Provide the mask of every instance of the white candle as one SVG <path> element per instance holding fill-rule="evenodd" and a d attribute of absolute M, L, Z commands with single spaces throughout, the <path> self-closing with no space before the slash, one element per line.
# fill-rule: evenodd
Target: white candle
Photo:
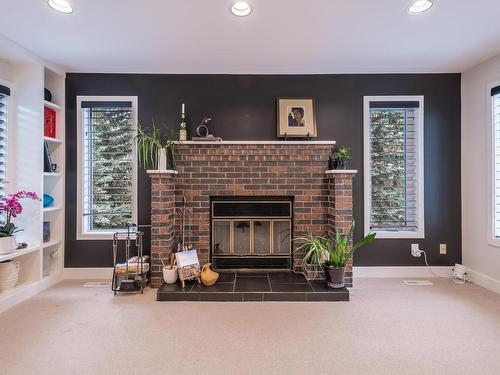
<path fill-rule="evenodd" d="M 182 103 L 182 114 L 186 113 L 185 112 L 185 105 L 186 104 Z"/>

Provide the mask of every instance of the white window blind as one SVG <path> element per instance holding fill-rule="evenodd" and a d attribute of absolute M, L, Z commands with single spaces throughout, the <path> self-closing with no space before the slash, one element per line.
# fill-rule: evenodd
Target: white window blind
<path fill-rule="evenodd" d="M 500 239 L 500 86 L 491 90 L 492 98 L 492 117 L 494 132 L 494 163 L 493 161 L 494 169 L 494 218 L 494 236 L 496 239 Z"/>
<path fill-rule="evenodd" d="M 368 204 L 365 208 L 365 224 L 367 231 L 372 232 L 387 233 L 386 239 L 392 237 L 397 238 L 399 233 L 404 233 L 409 237 L 417 233 L 416 237 L 423 237 L 423 209 L 423 205 L 420 201 L 423 190 L 418 186 L 424 182 L 419 180 L 421 159 L 419 143 L 422 138 L 421 132 L 422 126 L 420 113 L 424 101 L 414 100 L 384 100 L 377 96 L 377 99 L 369 101 L 367 107 L 367 118 L 365 140 L 367 153 L 365 161 L 366 176 L 368 180 L 367 189 Z"/>
<path fill-rule="evenodd" d="M 131 102 L 91 101 L 83 101 L 81 104 L 83 132 L 83 152 L 81 156 L 83 165 L 83 206 L 81 211 L 83 216 L 84 233 L 101 232 L 107 232 L 125 228 L 133 222 L 134 203 L 134 173 L 133 150 L 134 128 Z"/>
<path fill-rule="evenodd" d="M 7 127 L 8 105 L 8 97 L 10 94 L 10 90 L 7 86 L 0 85 L 0 196 L 6 196 L 7 163 Z"/>

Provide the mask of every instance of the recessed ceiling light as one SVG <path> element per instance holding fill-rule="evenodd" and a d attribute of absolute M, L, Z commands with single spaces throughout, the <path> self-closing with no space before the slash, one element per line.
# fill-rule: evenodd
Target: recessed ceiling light
<path fill-rule="evenodd" d="M 64 13 L 68 14 L 73 12 L 72 8 L 68 2 L 64 0 L 48 0 L 48 5 L 55 10 Z"/>
<path fill-rule="evenodd" d="M 412 14 L 416 14 L 424 12 L 428 10 L 432 7 L 433 3 L 431 0 L 416 0 L 407 8 L 408 13 Z"/>
<path fill-rule="evenodd" d="M 249 15 L 252 11 L 252 8 L 250 4 L 245 1 L 237 1 L 232 5 L 231 10 L 232 13 L 237 16 L 242 17 Z"/>

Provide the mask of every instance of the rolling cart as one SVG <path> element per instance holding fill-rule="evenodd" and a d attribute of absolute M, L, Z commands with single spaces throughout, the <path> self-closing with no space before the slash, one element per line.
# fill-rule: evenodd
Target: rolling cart
<path fill-rule="evenodd" d="M 126 232 L 116 232 L 113 236 L 113 275 L 111 288 L 115 295 L 119 292 L 138 292 L 143 293 L 144 288 L 147 284 L 150 270 L 149 262 L 145 262 L 145 258 L 143 252 L 143 232 L 138 229 L 150 226 L 132 224 L 128 227 Z M 119 244 L 123 241 L 125 245 L 125 263 L 118 263 L 118 252 Z M 131 257 L 131 245 L 134 244 L 137 250 L 137 256 Z M 135 260 L 133 263 L 131 260 Z"/>

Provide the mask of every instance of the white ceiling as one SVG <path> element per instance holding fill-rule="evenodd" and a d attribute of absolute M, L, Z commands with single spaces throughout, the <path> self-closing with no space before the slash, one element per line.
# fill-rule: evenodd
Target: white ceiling
<path fill-rule="evenodd" d="M 46 60 L 61 66 L 70 72 L 191 73 L 383 73 L 460 72 L 500 52 L 500 0 L 435 0 L 435 5 L 430 11 L 419 15 L 410 15 L 405 11 L 410 0 L 251 0 L 255 11 L 247 18 L 237 18 L 230 13 L 231 0 L 69 0 L 75 11 L 70 15 L 59 14 L 48 7 L 46 0 L 1 0 L 0 32 Z"/>

